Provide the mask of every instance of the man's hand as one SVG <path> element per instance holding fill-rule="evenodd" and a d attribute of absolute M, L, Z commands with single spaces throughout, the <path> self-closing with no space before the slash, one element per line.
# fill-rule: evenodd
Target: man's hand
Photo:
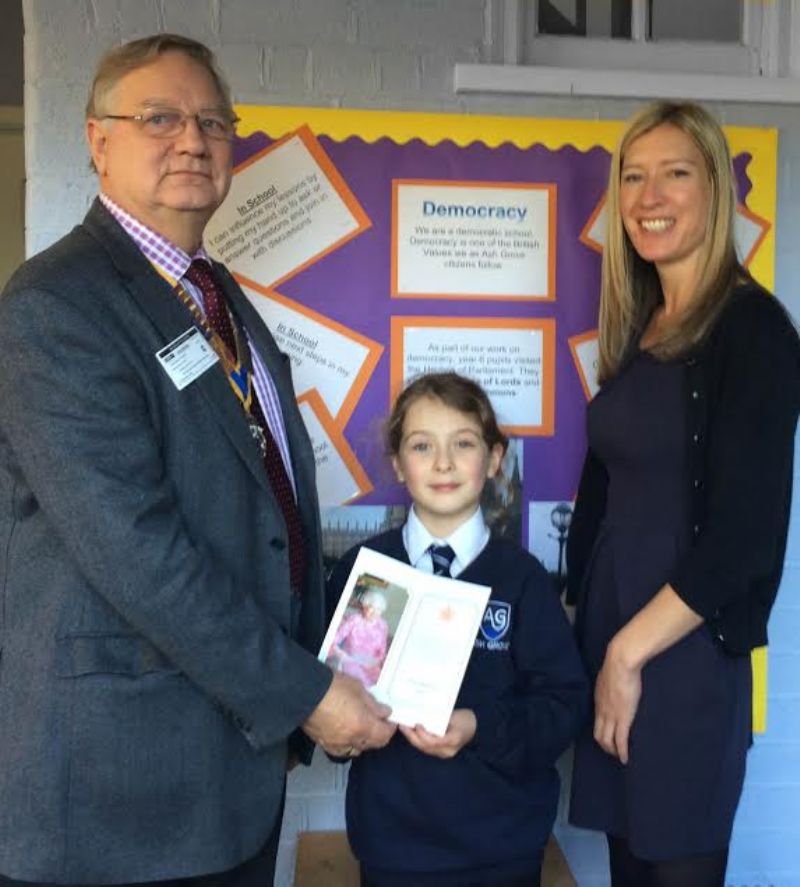
<path fill-rule="evenodd" d="M 330 664 L 335 664 L 337 670 L 339 669 L 342 663 L 346 661 L 348 657 L 344 650 L 337 646 L 333 646 L 330 651 L 328 659 L 334 661 Z"/>
<path fill-rule="evenodd" d="M 401 725 L 399 729 L 411 745 L 423 753 L 444 759 L 453 758 L 474 736 L 477 729 L 477 721 L 474 712 L 470 709 L 455 709 L 452 714 L 445 735 L 440 737 L 427 731 L 423 726 L 417 725 L 413 728 Z"/>
<path fill-rule="evenodd" d="M 302 726 L 305 733 L 332 756 L 352 756 L 366 749 L 382 747 L 388 743 L 396 729 L 396 725 L 388 723 L 387 719 L 391 711 L 390 707 L 378 703 L 357 679 L 335 672 L 333 680 L 326 694 Z"/>

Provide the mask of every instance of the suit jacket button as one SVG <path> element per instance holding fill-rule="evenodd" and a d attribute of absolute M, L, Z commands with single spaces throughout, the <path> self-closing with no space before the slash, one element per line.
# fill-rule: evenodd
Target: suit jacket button
<path fill-rule="evenodd" d="M 276 537 L 271 539 L 269 543 L 272 548 L 278 551 L 283 551 L 286 547 L 286 542 L 280 538 Z"/>
<path fill-rule="evenodd" d="M 36 498 L 31 495 L 27 495 L 19 501 L 16 511 L 19 518 L 24 519 L 30 517 L 37 512 L 39 507 Z"/>

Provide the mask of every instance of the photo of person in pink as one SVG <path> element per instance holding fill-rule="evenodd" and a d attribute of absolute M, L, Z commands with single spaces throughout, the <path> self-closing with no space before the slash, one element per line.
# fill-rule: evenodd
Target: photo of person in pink
<path fill-rule="evenodd" d="M 358 679 L 367 687 L 373 686 L 378 680 L 388 648 L 389 638 L 389 627 L 384 616 L 387 606 L 386 597 L 380 590 L 370 589 L 362 593 L 356 603 L 356 608 L 345 614 L 337 631 L 326 662 L 335 669 Z"/>

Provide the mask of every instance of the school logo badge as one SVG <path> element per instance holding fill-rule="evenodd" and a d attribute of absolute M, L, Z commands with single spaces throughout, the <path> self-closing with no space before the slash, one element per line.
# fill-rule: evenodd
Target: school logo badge
<path fill-rule="evenodd" d="M 495 642 L 502 639 L 508 631 L 511 623 L 511 605 L 506 602 L 489 600 L 481 624 L 480 631 L 487 642 Z"/>

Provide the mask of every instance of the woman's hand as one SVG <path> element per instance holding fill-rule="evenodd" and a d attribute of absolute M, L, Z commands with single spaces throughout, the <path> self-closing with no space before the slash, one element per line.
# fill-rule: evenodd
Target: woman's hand
<path fill-rule="evenodd" d="M 477 729 L 477 719 L 472 709 L 455 709 L 451 717 L 445 735 L 440 737 L 427 731 L 421 724 L 411 728 L 400 724 L 399 729 L 410 744 L 423 753 L 444 759 L 452 758 L 468 743 L 473 739 Z"/>
<path fill-rule="evenodd" d="M 595 714 L 594 737 L 604 750 L 618 758 L 625 765 L 629 759 L 629 734 L 637 711 L 642 690 L 641 672 L 646 664 L 702 625 L 703 619 L 685 604 L 668 583 L 617 633 L 608 646 L 604 662 L 595 685 Z"/>
<path fill-rule="evenodd" d="M 627 764 L 629 759 L 629 735 L 638 707 L 641 694 L 641 668 L 626 664 L 624 652 L 617 638 L 608 647 L 603 665 L 598 675 L 595 687 L 595 710 L 594 737 L 603 750 L 619 759 L 623 764 Z"/>

